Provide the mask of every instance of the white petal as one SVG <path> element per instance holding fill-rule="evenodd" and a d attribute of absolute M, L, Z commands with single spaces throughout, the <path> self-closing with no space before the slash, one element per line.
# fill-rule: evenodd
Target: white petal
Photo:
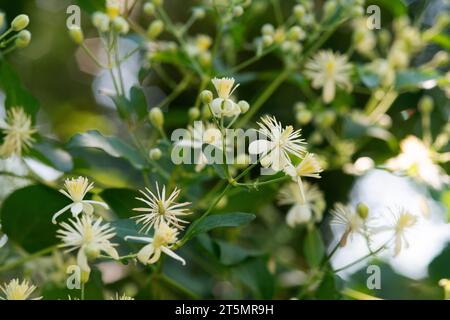
<path fill-rule="evenodd" d="M 55 213 L 52 218 L 52 223 L 54 224 L 58 223 L 56 221 L 57 216 L 58 217 L 70 208 L 72 207 L 73 203 L 70 204 L 66 206 L 62 209 Z"/>
<path fill-rule="evenodd" d="M 1 248 L 7 243 L 8 239 L 9 238 L 5 235 L 3 235 L 0 239 L 0 248 Z"/>
<path fill-rule="evenodd" d="M 161 249 L 164 253 L 168 255 L 174 259 L 180 261 L 184 267 L 185 264 L 186 266 L 186 261 L 181 257 L 171 250 L 169 248 L 162 246 Z"/>
<path fill-rule="evenodd" d="M 72 204 L 71 209 L 71 210 L 73 217 L 75 217 L 79 215 L 83 210 L 83 204 L 80 202 L 79 202 Z"/>
<path fill-rule="evenodd" d="M 82 246 L 79 250 L 77 256 L 77 263 L 80 268 L 85 272 L 90 272 L 90 268 L 88 264 L 86 255 L 84 251 L 84 246 Z"/>
<path fill-rule="evenodd" d="M 144 264 L 147 264 L 150 258 L 150 256 L 155 252 L 153 244 L 149 244 L 145 246 L 138 252 L 137 257 L 140 262 Z"/>
<path fill-rule="evenodd" d="M 92 205 L 88 203 L 84 202 L 82 202 L 83 208 L 83 212 L 84 212 L 89 215 L 92 215 L 94 211 L 94 209 Z"/>
<path fill-rule="evenodd" d="M 119 255 L 116 249 L 113 247 L 109 245 L 102 248 L 106 253 L 114 259 L 116 260 L 119 259 Z"/>
<path fill-rule="evenodd" d="M 109 209 L 108 205 L 105 203 L 100 201 L 88 200 L 83 200 L 84 203 L 94 204 L 99 205 L 105 208 L 105 209 Z"/>
<path fill-rule="evenodd" d="M 249 153 L 252 154 L 258 154 L 265 153 L 271 150 L 273 145 L 274 144 L 270 141 L 266 140 L 258 140 L 251 142 L 249 146 Z"/>
<path fill-rule="evenodd" d="M 297 171 L 295 167 L 291 165 L 287 165 L 289 166 L 284 167 L 283 171 L 288 175 L 292 177 L 296 177 L 297 175 Z"/>

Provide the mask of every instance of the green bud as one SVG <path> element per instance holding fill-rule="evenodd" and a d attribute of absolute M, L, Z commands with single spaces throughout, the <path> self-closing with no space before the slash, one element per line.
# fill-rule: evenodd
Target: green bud
<path fill-rule="evenodd" d="M 367 219 L 367 218 L 369 214 L 369 209 L 366 204 L 362 203 L 358 203 L 357 208 L 356 207 L 358 215 L 364 220 Z"/>
<path fill-rule="evenodd" d="M 293 10 L 294 16 L 298 19 L 302 19 L 305 14 L 306 11 L 304 6 L 299 4 L 293 8 Z"/>
<path fill-rule="evenodd" d="M 109 31 L 110 21 L 109 17 L 105 14 L 101 12 L 95 12 L 92 17 L 92 22 L 95 27 L 101 32 L 105 32 Z"/>
<path fill-rule="evenodd" d="M 241 113 L 245 113 L 249 110 L 250 106 L 248 102 L 243 100 L 242 100 L 238 102 L 238 105 L 241 111 Z"/>
<path fill-rule="evenodd" d="M 207 90 L 203 90 L 200 95 L 200 97 L 201 101 L 205 104 L 210 104 L 213 99 L 213 95 L 211 91 Z"/>
<path fill-rule="evenodd" d="M 119 16 L 113 20 L 113 24 L 114 28 L 118 33 L 123 34 L 127 34 L 129 31 L 129 25 L 128 23 L 123 17 Z"/>
<path fill-rule="evenodd" d="M 89 281 L 90 273 L 89 271 L 85 271 L 83 270 L 81 271 L 80 282 L 85 284 L 86 283 Z"/>
<path fill-rule="evenodd" d="M 71 38 L 77 45 L 81 45 L 82 44 L 84 40 L 84 36 L 83 32 L 81 28 L 77 26 L 72 26 L 69 30 L 69 34 Z"/>
<path fill-rule="evenodd" d="M 162 155 L 162 154 L 161 150 L 158 148 L 154 148 L 149 151 L 149 155 L 150 159 L 156 161 L 160 159 Z"/>
<path fill-rule="evenodd" d="M 270 35 L 264 35 L 262 38 L 262 42 L 265 47 L 267 47 L 273 44 L 273 37 Z"/>
<path fill-rule="evenodd" d="M 318 115 L 320 116 L 317 117 L 317 124 L 323 128 L 331 127 L 334 123 L 336 119 L 336 115 L 334 111 L 330 110 L 328 110 Z"/>
<path fill-rule="evenodd" d="M 294 26 L 290 28 L 288 34 L 288 39 L 294 41 L 298 41 L 304 39 L 305 35 L 305 32 L 298 26 Z"/>
<path fill-rule="evenodd" d="M 11 24 L 11 28 L 15 31 L 20 31 L 24 29 L 28 26 L 29 22 L 29 18 L 27 15 L 23 14 L 22 14 L 20 15 L 19 15 L 13 20 Z"/>
<path fill-rule="evenodd" d="M 149 113 L 149 119 L 151 123 L 151 124 L 157 128 L 162 128 L 164 124 L 164 116 L 160 108 L 152 108 Z"/>
<path fill-rule="evenodd" d="M 155 12 L 155 7 L 153 3 L 147 2 L 146 2 L 143 7 L 143 10 L 145 14 L 149 16 L 153 16 Z"/>
<path fill-rule="evenodd" d="M 0 12 L 0 29 L 1 29 L 4 23 L 5 19 L 5 14 L 2 12 Z"/>
<path fill-rule="evenodd" d="M 16 47 L 20 49 L 23 48 L 27 47 L 31 41 L 31 33 L 27 30 L 23 30 L 18 33 L 18 36 L 15 42 Z"/>
<path fill-rule="evenodd" d="M 163 21 L 159 20 L 156 20 L 152 22 L 148 28 L 147 32 L 147 36 L 151 39 L 155 39 L 156 38 L 162 33 L 164 29 L 164 25 Z"/>
<path fill-rule="evenodd" d="M 242 6 L 235 6 L 233 9 L 233 15 L 236 17 L 242 16 L 242 15 L 244 12 L 244 10 Z"/>
<path fill-rule="evenodd" d="M 434 105 L 434 103 L 433 99 L 429 96 L 425 95 L 427 96 L 423 96 L 419 101 L 418 105 L 420 112 L 425 113 L 431 113 L 433 109 Z"/>
<path fill-rule="evenodd" d="M 202 52 L 199 57 L 199 61 L 201 66 L 209 66 L 211 65 L 212 57 L 210 52 Z"/>
<path fill-rule="evenodd" d="M 266 24 L 262 27 L 261 31 L 263 35 L 267 35 L 272 36 L 275 31 L 274 26 L 270 24 Z"/>
<path fill-rule="evenodd" d="M 311 120 L 313 116 L 312 112 L 308 110 L 304 109 L 305 110 L 301 110 L 296 113 L 296 120 L 297 120 L 299 124 L 304 125 L 308 124 Z"/>
<path fill-rule="evenodd" d="M 198 108 L 194 107 L 193 107 L 189 109 L 188 114 L 189 118 L 191 121 L 194 120 L 198 119 L 200 116 L 200 110 Z"/>
<path fill-rule="evenodd" d="M 202 8 L 194 8 L 193 11 L 193 15 L 195 19 L 203 19 L 205 17 L 206 13 L 204 9 Z"/>

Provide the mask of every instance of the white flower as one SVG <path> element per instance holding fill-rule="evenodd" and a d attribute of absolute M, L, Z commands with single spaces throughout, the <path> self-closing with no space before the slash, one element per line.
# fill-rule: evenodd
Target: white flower
<path fill-rule="evenodd" d="M 290 227 L 294 227 L 297 225 L 307 223 L 313 220 L 317 222 L 321 221 L 323 212 L 325 205 L 323 194 L 318 188 L 317 186 L 306 183 L 303 184 L 304 192 L 304 198 L 301 194 L 298 184 L 294 183 L 290 183 L 283 187 L 278 196 L 278 204 L 283 205 L 292 205 L 287 214 L 286 218 L 286 222 Z M 314 213 L 314 220 L 312 214 L 312 213 Z"/>
<path fill-rule="evenodd" d="M 152 192 L 146 187 L 147 192 L 141 191 L 145 198 L 136 198 L 148 205 L 148 207 L 142 208 L 135 208 L 134 211 L 144 212 L 146 213 L 133 217 L 137 223 L 143 225 L 140 231 L 148 232 L 153 225 L 157 229 L 160 224 L 164 222 L 179 229 L 183 229 L 182 223 L 188 223 L 188 222 L 178 217 L 188 215 L 193 213 L 184 207 L 191 203 L 188 202 L 179 203 L 175 202 L 180 193 L 180 189 L 175 188 L 173 192 L 166 198 L 166 188 L 164 185 L 161 191 L 159 188 L 158 183 L 156 183 L 156 194 Z"/>
<path fill-rule="evenodd" d="M 91 215 L 94 211 L 92 204 L 97 204 L 102 206 L 108 210 L 108 207 L 106 203 L 98 201 L 88 200 L 83 200 L 85 196 L 93 187 L 93 182 L 89 184 L 89 180 L 87 178 L 79 176 L 78 178 L 66 179 L 64 185 L 67 190 L 60 189 L 59 191 L 73 201 L 73 202 L 54 214 L 52 218 L 52 222 L 56 225 L 56 218 L 65 212 L 70 209 L 73 217 L 77 217 L 81 212 L 85 212 L 86 214 Z"/>
<path fill-rule="evenodd" d="M 441 189 L 444 184 L 448 184 L 450 180 L 449 176 L 445 172 L 439 165 L 435 164 L 433 157 L 433 152 L 428 148 L 425 145 L 421 140 L 414 136 L 409 136 L 400 142 L 401 153 L 396 157 L 387 161 L 387 168 L 391 170 L 404 172 L 414 178 L 431 186 L 436 189 Z"/>
<path fill-rule="evenodd" d="M 7 235 L 5 234 L 3 235 L 1 235 L 0 238 L 0 248 L 1 248 L 7 243 L 8 239 Z M 0 225 L 0 231 L 1 229 L 1 223 Z"/>
<path fill-rule="evenodd" d="M 135 300 L 135 299 L 131 297 L 126 295 L 127 294 L 124 294 L 120 296 L 119 297 L 119 293 L 115 293 L 117 294 L 109 300 Z"/>
<path fill-rule="evenodd" d="M 238 105 L 230 98 L 234 91 L 239 85 L 234 86 L 235 79 L 231 78 L 223 78 L 219 79 L 215 78 L 211 80 L 213 84 L 219 97 L 213 100 L 211 104 L 211 109 L 214 115 L 219 118 L 223 116 L 230 117 L 234 117 L 239 115 L 241 111 Z"/>
<path fill-rule="evenodd" d="M 5 157 L 9 157 L 13 155 L 21 156 L 23 151 L 28 149 L 32 144 L 34 140 L 32 136 L 36 131 L 32 126 L 31 117 L 26 114 L 22 108 L 18 107 L 14 107 L 8 111 L 5 121 L 0 127 L 5 135 L 3 139 L 3 143 L 0 147 L 0 156 Z"/>
<path fill-rule="evenodd" d="M 390 210 L 392 222 L 386 226 L 376 228 L 374 232 L 383 232 L 387 231 L 393 233 L 394 245 L 394 256 L 396 256 L 400 253 L 403 248 L 408 248 L 409 246 L 406 236 L 407 231 L 411 228 L 416 225 L 417 221 L 417 217 L 408 212 L 403 208 L 395 210 Z"/>
<path fill-rule="evenodd" d="M 5 283 L 2 287 L 1 285 L 0 288 L 3 293 L 6 297 L 0 297 L 0 300 L 27 300 L 36 288 L 34 285 L 30 284 L 27 280 L 19 281 L 19 279 L 13 279 L 9 283 Z M 31 299 L 29 300 L 39 300 L 43 297 L 39 297 Z"/>
<path fill-rule="evenodd" d="M 63 243 L 59 246 L 68 248 L 67 253 L 78 249 L 77 258 L 77 263 L 83 271 L 88 273 L 90 272 L 90 268 L 88 264 L 88 259 L 95 259 L 103 251 L 114 259 L 118 259 L 119 255 L 114 247 L 116 244 L 111 243 L 110 240 L 115 236 L 114 229 L 108 223 L 102 224 L 102 219 L 93 220 L 91 216 L 87 215 L 83 215 L 80 220 L 77 216 L 74 220 L 69 220 L 70 224 L 65 222 L 61 224 L 62 229 L 57 230 L 58 236 Z"/>
<path fill-rule="evenodd" d="M 331 102 L 335 96 L 336 86 L 349 90 L 351 90 L 350 74 L 352 67 L 348 62 L 346 55 L 335 54 L 331 50 L 325 51 L 323 50 L 318 52 L 316 56 L 308 61 L 305 66 L 305 75 L 312 80 L 312 86 L 315 88 L 323 88 L 323 100 L 327 103 Z"/>
<path fill-rule="evenodd" d="M 349 237 L 351 238 L 354 234 L 366 235 L 365 225 L 365 221 L 352 207 L 344 205 L 341 203 L 336 203 L 334 209 L 330 211 L 333 217 L 331 224 L 340 225 L 344 226 L 345 230 L 343 235 L 340 241 L 340 246 L 345 246 Z"/>
<path fill-rule="evenodd" d="M 164 253 L 175 259 L 179 261 L 184 265 L 186 264 L 185 260 L 181 257 L 171 250 L 171 246 L 177 241 L 177 237 L 178 233 L 177 229 L 169 227 L 169 225 L 163 221 L 155 228 L 155 232 L 153 238 L 145 237 L 137 237 L 129 236 L 125 237 L 125 240 L 134 240 L 143 241 L 147 243 L 138 253 L 137 256 L 138 260 L 144 264 L 151 264 L 156 263 L 159 259 L 162 253 Z"/>
<path fill-rule="evenodd" d="M 283 170 L 287 165 L 291 164 L 290 155 L 301 158 L 305 152 L 304 141 L 301 137 L 301 130 L 294 130 L 292 126 L 288 126 L 283 129 L 281 122 L 278 122 L 275 117 L 264 116 L 258 124 L 260 127 L 259 132 L 268 139 L 262 139 L 251 142 L 249 146 L 249 153 L 253 155 L 258 154 L 262 154 L 261 163 L 262 167 L 269 167 L 277 172 Z"/>

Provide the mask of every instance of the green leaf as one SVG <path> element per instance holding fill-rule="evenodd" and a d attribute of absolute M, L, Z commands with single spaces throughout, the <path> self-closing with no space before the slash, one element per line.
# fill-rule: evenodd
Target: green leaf
<path fill-rule="evenodd" d="M 0 86 L 3 90 L 6 96 L 5 105 L 6 109 L 17 106 L 23 107 L 24 111 L 31 116 L 34 121 L 37 112 L 39 108 L 39 104 L 37 100 L 24 88 L 19 77 L 12 67 L 4 60 L 0 60 Z"/>
<path fill-rule="evenodd" d="M 450 50 L 450 36 L 447 35 L 442 33 L 440 33 L 436 35 L 430 40 L 433 42 L 440 45 L 441 46 L 445 49 Z"/>
<path fill-rule="evenodd" d="M 71 155 L 66 151 L 61 148 L 54 143 L 50 141 L 41 141 L 33 145 L 33 149 L 30 151 L 29 156 L 33 157 L 42 162 L 60 171 L 65 172 L 70 172 L 73 168 L 73 161 Z"/>
<path fill-rule="evenodd" d="M 124 241 L 124 238 L 127 236 L 143 237 L 152 236 L 145 234 L 139 233 L 139 227 L 134 220 L 128 219 L 118 219 L 120 220 L 116 220 L 109 223 L 111 226 L 115 228 L 116 238 L 119 240 Z M 150 234 L 152 234 L 151 231 Z"/>
<path fill-rule="evenodd" d="M 125 219 L 138 214 L 132 209 L 143 206 L 142 202 L 136 199 L 141 194 L 133 190 L 129 189 L 115 188 L 106 189 L 101 192 L 100 195 L 102 198 L 120 219 L 121 218 Z"/>
<path fill-rule="evenodd" d="M 90 13 L 92 13 L 96 11 L 104 11 L 105 7 L 106 0 L 94 0 L 96 1 L 88 0 L 76 0 L 77 5 L 78 5 L 84 10 Z"/>
<path fill-rule="evenodd" d="M 408 71 L 399 72 L 396 76 L 395 86 L 396 90 L 408 89 L 423 88 L 426 82 L 439 79 L 440 78 L 440 74 L 434 71 L 407 70 Z"/>
<path fill-rule="evenodd" d="M 391 12 L 391 14 L 395 17 L 403 16 L 403 15 L 407 14 L 408 9 L 407 6 L 403 0 L 372 0 L 365 4 L 368 5 L 373 5 L 371 4 L 377 5 Z"/>
<path fill-rule="evenodd" d="M 263 253 L 260 251 L 253 250 L 244 248 L 236 244 L 231 243 L 219 240 L 215 240 L 219 248 L 220 256 L 220 262 L 224 265 L 228 266 L 237 264 L 249 258 L 254 257 L 261 256 Z"/>
<path fill-rule="evenodd" d="M 197 223 L 192 224 L 186 233 L 190 235 L 191 238 L 199 234 L 207 232 L 213 229 L 225 227 L 239 227 L 245 225 L 249 223 L 255 219 L 255 215 L 250 213 L 234 212 L 236 213 L 218 214 L 209 216 Z"/>
<path fill-rule="evenodd" d="M 115 137 L 106 137 L 96 130 L 92 130 L 82 134 L 75 134 L 69 142 L 67 146 L 69 148 L 93 148 L 101 150 L 113 157 L 118 158 L 122 158 L 128 160 L 136 169 L 141 170 L 146 167 L 146 162 L 143 156 L 134 148 L 119 139 Z"/>
<path fill-rule="evenodd" d="M 428 272 L 430 279 L 431 279 L 435 282 L 437 282 L 441 279 L 446 278 L 450 278 L 450 267 L 449 269 L 450 261 L 450 245 L 449 245 L 429 264 L 428 268 Z"/>
<path fill-rule="evenodd" d="M 57 226 L 51 223 L 53 214 L 69 204 L 70 200 L 59 192 L 53 189 L 43 185 L 32 185 L 15 191 L 5 200 L 1 209 L 0 214 L 2 225 L 2 230 L 8 235 L 9 239 L 18 244 L 30 253 L 35 252 L 56 244 L 59 242 L 56 236 Z"/>
<path fill-rule="evenodd" d="M 314 229 L 308 231 L 304 240 L 303 248 L 303 252 L 306 259 L 310 267 L 317 267 L 320 265 L 321 261 L 325 255 L 325 247 L 322 240 L 321 234 L 317 228 L 312 228 Z"/>

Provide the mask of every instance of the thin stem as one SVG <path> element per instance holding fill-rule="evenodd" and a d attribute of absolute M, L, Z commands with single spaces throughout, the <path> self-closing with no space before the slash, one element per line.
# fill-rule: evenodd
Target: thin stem
<path fill-rule="evenodd" d="M 98 67 L 103 69 L 107 69 L 107 66 L 103 65 L 104 64 L 100 61 L 98 59 L 90 49 L 83 43 L 82 42 L 81 47 L 85 52 L 94 62 Z"/>
<path fill-rule="evenodd" d="M 260 186 L 273 184 L 276 183 L 288 180 L 291 177 L 287 176 L 282 176 L 284 177 L 281 177 L 265 181 L 258 181 L 247 183 L 237 183 L 235 184 L 239 186 L 250 187 L 254 187 L 256 188 Z"/>
<path fill-rule="evenodd" d="M 337 273 L 353 266 L 363 261 L 371 256 L 376 254 L 385 249 L 389 241 L 387 242 L 379 248 L 373 252 L 371 252 L 364 256 L 360 258 L 355 261 L 344 266 L 333 271 L 336 273 Z"/>
<path fill-rule="evenodd" d="M 177 98 L 187 87 L 188 86 L 191 79 L 190 75 L 186 75 L 183 79 L 166 98 L 161 101 L 156 107 L 157 108 L 161 108 L 165 106 Z"/>
<path fill-rule="evenodd" d="M 57 246 L 53 246 L 46 248 L 32 254 L 28 255 L 10 263 L 0 267 L 0 273 L 3 272 L 13 269 L 26 263 L 27 262 L 36 258 L 47 254 L 50 253 L 58 248 Z"/>
<path fill-rule="evenodd" d="M 115 60 L 115 66 L 117 67 L 118 71 L 119 81 L 121 90 L 123 95 L 125 95 L 125 89 L 122 71 L 121 64 L 120 53 L 120 49 L 119 38 L 117 34 L 118 33 L 114 33 L 114 40 L 115 44 L 114 48 Z"/>
<path fill-rule="evenodd" d="M 383 300 L 381 299 L 364 293 L 353 289 L 347 288 L 340 292 L 344 295 L 357 300 Z"/>
<path fill-rule="evenodd" d="M 6 32 L 1 35 L 0 36 L 0 40 L 4 39 L 6 36 L 7 36 L 13 31 L 12 28 L 9 28 L 9 29 L 5 31 Z"/>
<path fill-rule="evenodd" d="M 85 300 L 85 283 L 82 283 L 81 286 L 81 295 L 80 299 L 83 300 Z"/>
<path fill-rule="evenodd" d="M 265 56 L 273 51 L 277 48 L 278 48 L 278 45 L 274 45 L 270 47 L 269 47 L 265 50 L 260 53 L 261 54 L 256 55 L 251 58 L 237 65 L 224 73 L 223 75 L 228 75 L 233 74 L 243 69 L 256 62 Z"/>

